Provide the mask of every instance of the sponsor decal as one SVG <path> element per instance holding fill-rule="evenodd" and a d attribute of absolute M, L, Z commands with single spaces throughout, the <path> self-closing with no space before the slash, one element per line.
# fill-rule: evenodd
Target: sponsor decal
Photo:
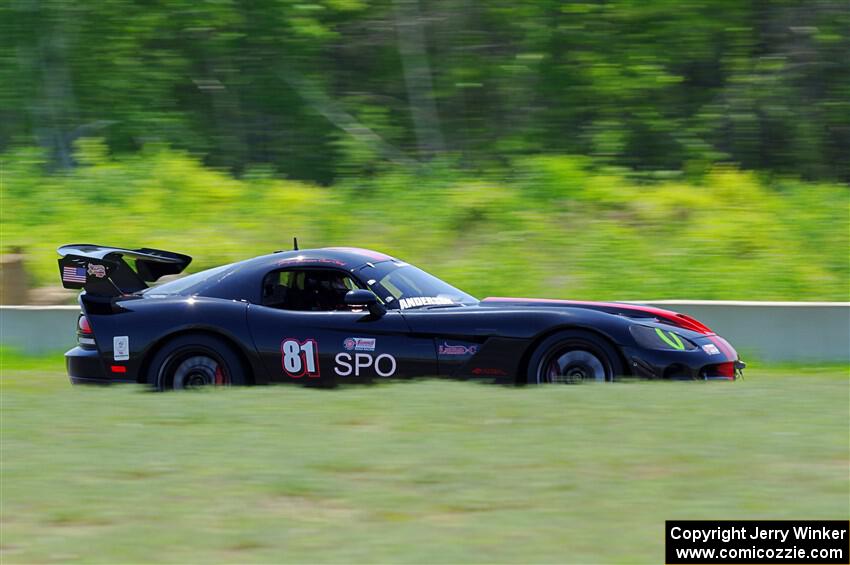
<path fill-rule="evenodd" d="M 338 353 L 335 358 L 335 363 L 334 372 L 341 377 L 352 376 L 359 377 L 362 370 L 372 368 L 377 375 L 383 377 L 389 377 L 394 375 L 397 369 L 397 361 L 391 354 L 381 354 L 376 356 L 366 353 Z"/>
<path fill-rule="evenodd" d="M 717 346 L 713 344 L 705 344 L 701 346 L 703 347 L 702 348 L 705 352 L 706 353 L 710 355 L 718 355 L 721 353 Z"/>
<path fill-rule="evenodd" d="M 447 355 L 451 356 L 458 355 L 475 355 L 478 351 L 478 345 L 472 345 L 468 346 L 461 344 L 451 344 L 444 342 L 438 348 L 439 355 Z"/>
<path fill-rule="evenodd" d="M 405 309 L 410 308 L 427 305 L 449 305 L 453 304 L 453 301 L 447 298 L 441 297 L 412 297 L 410 298 L 403 298 L 399 300 L 399 305 L 401 309 Z"/>
<path fill-rule="evenodd" d="M 86 283 L 86 270 L 80 267 L 64 266 L 62 272 L 62 281 L 67 282 Z"/>
<path fill-rule="evenodd" d="M 124 361 L 129 360 L 129 336 L 113 336 L 113 357 L 115 361 Z"/>
<path fill-rule="evenodd" d="M 106 275 L 106 267 L 103 265 L 88 263 L 87 268 L 88 268 L 87 273 L 98 278 L 104 278 Z"/>
<path fill-rule="evenodd" d="M 300 378 L 306 374 L 309 377 L 320 377 L 318 343 L 313 339 L 307 339 L 302 342 L 296 339 L 290 338 L 286 338 L 281 342 L 282 364 L 283 371 L 291 378 Z"/>
<path fill-rule="evenodd" d="M 349 337 L 344 340 L 343 345 L 347 351 L 374 351 L 376 346 L 376 338 Z"/>
<path fill-rule="evenodd" d="M 476 375 L 504 376 L 506 376 L 507 372 L 503 370 L 498 368 L 484 367 L 477 367 L 473 368 L 471 372 Z"/>

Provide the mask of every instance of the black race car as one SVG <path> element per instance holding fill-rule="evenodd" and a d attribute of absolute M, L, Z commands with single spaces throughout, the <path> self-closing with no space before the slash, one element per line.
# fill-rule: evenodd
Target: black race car
<path fill-rule="evenodd" d="M 675 312 L 631 304 L 514 298 L 476 298 L 413 266 L 382 253 L 357 248 L 335 247 L 278 252 L 211 269 L 148 288 L 147 283 L 182 272 L 192 260 L 190 256 L 154 249 L 125 249 L 92 245 L 66 245 L 58 249 L 61 280 L 66 288 L 82 289 L 77 332 L 79 345 L 66 353 L 67 368 L 72 383 L 144 382 L 158 389 L 293 382 L 322 385 L 426 376 L 435 376 L 523 384 L 609 381 L 624 375 L 658 379 L 735 379 L 744 365 L 731 345 L 695 319 Z"/>

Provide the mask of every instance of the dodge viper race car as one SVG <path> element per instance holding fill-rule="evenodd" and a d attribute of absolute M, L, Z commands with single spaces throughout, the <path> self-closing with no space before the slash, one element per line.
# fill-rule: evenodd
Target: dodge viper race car
<path fill-rule="evenodd" d="M 81 289 L 76 347 L 66 353 L 67 369 L 72 383 L 144 382 L 158 389 L 177 389 L 211 385 L 240 385 L 291 382 L 321 385 L 431 376 L 522 384 L 610 381 L 621 376 L 661 379 L 735 379 L 744 365 L 731 345 L 697 320 L 675 312 L 633 304 L 514 298 L 476 298 L 405 262 L 372 250 L 338 247 L 278 252 L 206 270 L 149 288 L 147 283 L 182 272 L 192 260 L 187 255 L 147 248 L 133 250 L 85 244 L 60 246 L 59 272 L 65 288 Z"/>

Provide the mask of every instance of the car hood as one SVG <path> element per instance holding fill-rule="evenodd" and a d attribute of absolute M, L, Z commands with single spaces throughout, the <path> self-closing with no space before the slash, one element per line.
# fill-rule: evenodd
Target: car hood
<path fill-rule="evenodd" d="M 683 314 L 668 310 L 636 304 L 612 302 L 598 302 L 546 299 L 499 297 L 488 297 L 479 302 L 480 307 L 563 307 L 588 309 L 626 317 L 634 319 L 643 319 L 647 321 L 656 321 L 703 335 L 715 335 L 712 330 L 695 319 Z"/>

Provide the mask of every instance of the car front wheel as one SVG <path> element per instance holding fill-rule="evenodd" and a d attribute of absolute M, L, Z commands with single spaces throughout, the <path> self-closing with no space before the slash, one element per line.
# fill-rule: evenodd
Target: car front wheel
<path fill-rule="evenodd" d="M 546 339 L 539 345 L 530 359 L 527 375 L 527 384 L 574 384 L 588 381 L 599 382 L 613 381 L 615 377 L 623 373 L 622 364 L 619 355 L 612 345 L 594 333 L 580 330 L 567 330 L 555 334 Z"/>

